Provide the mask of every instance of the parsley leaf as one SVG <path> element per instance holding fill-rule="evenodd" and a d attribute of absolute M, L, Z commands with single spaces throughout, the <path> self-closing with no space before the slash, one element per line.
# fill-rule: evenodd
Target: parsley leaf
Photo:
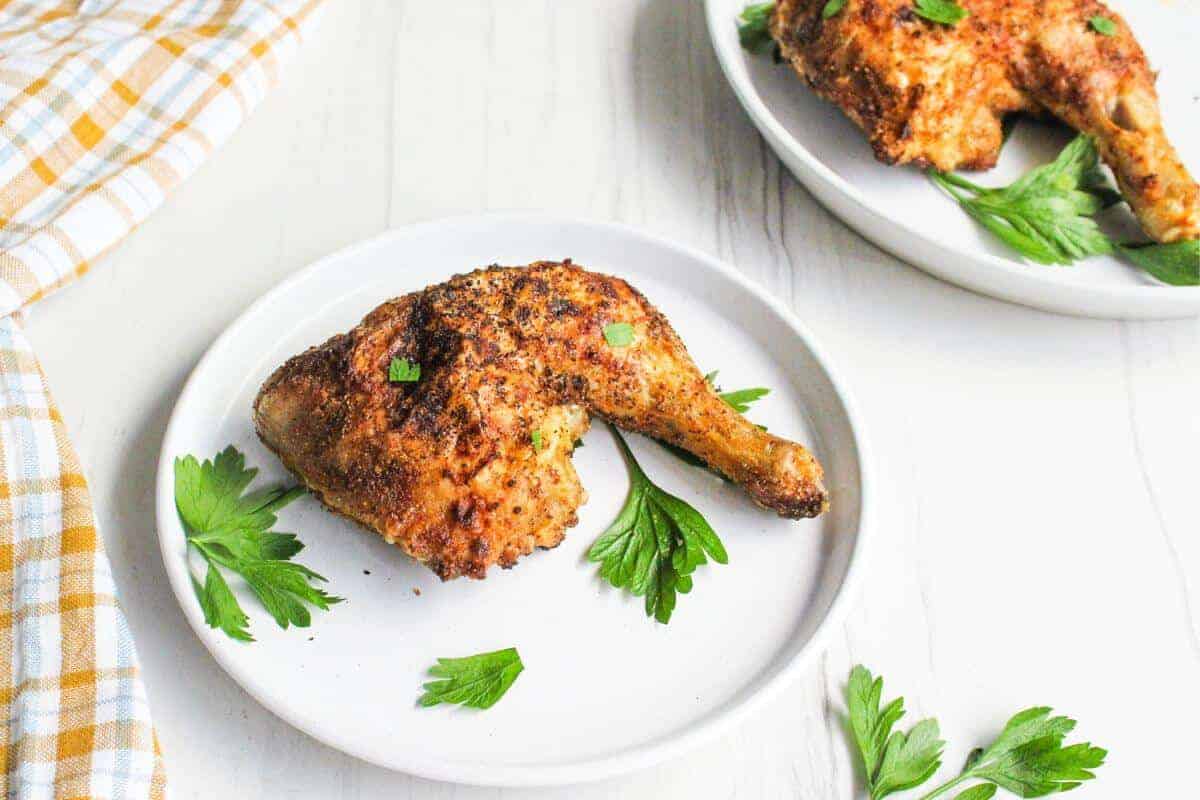
<path fill-rule="evenodd" d="M 847 698 L 850 728 L 864 764 L 869 783 L 873 783 L 892 727 L 904 715 L 903 698 L 896 698 L 880 709 L 883 678 L 874 678 L 864 666 L 858 664 L 851 672 L 847 687 Z"/>
<path fill-rule="evenodd" d="M 324 577 L 299 564 L 287 561 L 240 561 L 232 564 L 223 562 L 232 569 L 240 573 L 280 627 L 286 629 L 290 624 L 300 627 L 309 627 L 312 618 L 305 604 L 310 604 L 322 610 L 328 610 L 329 606 L 342 600 L 311 585 L 310 580 L 326 581 Z"/>
<path fill-rule="evenodd" d="M 1100 15 L 1095 15 L 1088 19 L 1090 27 L 1097 32 L 1106 36 L 1114 36 L 1117 32 L 1117 26 L 1111 19 Z"/>
<path fill-rule="evenodd" d="M 531 433 L 531 443 L 535 453 L 540 453 L 543 448 L 543 443 L 541 431 L 538 429 L 534 429 Z"/>
<path fill-rule="evenodd" d="M 750 405 L 768 394 L 770 390 L 763 387 L 756 387 L 727 392 L 719 393 L 720 398 L 728 405 L 736 411 L 743 414 L 749 410 Z"/>
<path fill-rule="evenodd" d="M 440 679 L 423 684 L 424 693 L 418 701 L 420 706 L 429 707 L 443 703 L 457 704 L 478 709 L 487 709 L 494 705 L 508 690 L 524 668 L 516 648 L 507 649 L 458 658 L 439 658 L 437 664 L 428 671 L 430 675 Z"/>
<path fill-rule="evenodd" d="M 212 460 L 201 463 L 190 455 L 175 461 L 175 494 L 178 510 L 185 525 L 198 532 L 217 532 L 268 528 L 276 521 L 273 513 L 305 493 L 299 486 L 290 490 L 270 489 L 243 494 L 257 473 L 257 469 L 244 469 L 244 455 L 230 445 Z"/>
<path fill-rule="evenodd" d="M 1075 788 L 1083 781 L 1094 778 L 1092 770 L 1104 763 L 1107 752 L 1086 742 L 1063 747 L 1063 738 L 1075 728 L 1075 721 L 1063 716 L 1051 717 L 1049 707 L 1033 707 L 1014 715 L 997 738 L 959 779 L 964 780 L 975 778 L 991 782 L 1021 797 L 1038 797 Z"/>
<path fill-rule="evenodd" d="M 1178 286 L 1200 286 L 1200 238 L 1164 244 L 1136 245 L 1120 245 L 1119 248 L 1122 255 L 1157 279 L 1165 283 Z"/>
<path fill-rule="evenodd" d="M 724 402 L 736 411 L 744 414 L 753 403 L 770 393 L 769 389 L 762 387 L 756 387 L 724 392 L 716 382 L 719 371 L 715 370 L 704 375 L 704 380 L 713 387 Z"/>
<path fill-rule="evenodd" d="M 589 561 L 600 563 L 599 576 L 617 588 L 626 588 L 636 596 L 645 596 L 645 614 L 664 624 L 668 623 L 676 603 L 677 594 L 689 593 L 693 585 L 692 574 L 697 567 L 707 562 L 706 554 L 719 564 L 727 564 L 728 556 L 718 536 L 702 515 L 686 502 L 666 492 L 650 481 L 639 465 L 620 433 L 614 427 L 613 432 L 628 464 L 631 482 L 629 495 L 616 520 L 592 545 L 588 552 Z"/>
<path fill-rule="evenodd" d="M 421 370 L 420 365 L 403 358 L 394 358 L 390 361 L 388 378 L 390 382 L 397 383 L 405 383 L 416 382 L 420 379 Z"/>
<path fill-rule="evenodd" d="M 829 19 L 837 14 L 843 9 L 846 4 L 847 0 L 828 0 L 822 10 L 822 19 Z"/>
<path fill-rule="evenodd" d="M 203 587 L 193 576 L 192 581 L 193 588 L 201 605 L 205 620 L 210 627 L 219 628 L 232 638 L 241 641 L 254 641 L 248 630 L 248 620 L 217 567 L 210 562 Z"/>
<path fill-rule="evenodd" d="M 919 785 L 927 780 L 939 767 L 943 743 L 938 737 L 937 722 L 931 719 L 920 721 L 907 733 L 891 730 L 904 713 L 903 698 L 896 698 L 880 708 L 883 685 L 882 678 L 874 678 L 866 668 L 860 665 L 852 670 L 847 687 L 847 700 L 850 728 L 864 765 L 870 796 L 873 800 Z"/>
<path fill-rule="evenodd" d="M 634 330 L 631 324 L 623 322 L 605 324 L 603 331 L 603 335 L 607 343 L 612 347 L 617 348 L 626 347 L 632 343 L 634 336 Z"/>
<path fill-rule="evenodd" d="M 761 54 L 766 52 L 775 45 L 769 31 L 769 22 L 775 6 L 775 2 L 765 2 L 746 6 L 738 17 L 738 29 L 739 41 L 744 48 L 752 52 Z"/>
<path fill-rule="evenodd" d="M 954 26 L 969 15 L 968 11 L 951 0 L 916 0 L 914 8 L 915 13 L 923 18 L 950 26 Z"/>
<path fill-rule="evenodd" d="M 1095 778 L 1093 770 L 1103 764 L 1107 752 L 1086 742 L 1063 747 L 1063 738 L 1076 727 L 1073 719 L 1052 715 L 1049 707 L 1034 707 L 1014 715 L 989 747 L 972 749 L 960 774 L 923 795 L 919 800 L 933 800 L 970 781 L 981 781 L 955 795 L 955 800 L 990 800 L 1000 787 L 1021 797 L 1038 797 L 1075 788 L 1083 781 Z M 851 671 L 846 690 L 849 727 L 863 765 L 871 800 L 875 800 L 925 783 L 938 770 L 943 743 L 939 738 L 937 721 L 930 719 L 917 723 L 907 733 L 891 730 L 904 713 L 903 698 L 896 698 L 881 708 L 882 682 L 861 665 Z"/>
<path fill-rule="evenodd" d="M 241 575 L 281 627 L 307 627 L 312 620 L 305 602 L 324 610 L 340 600 L 311 585 L 311 580 L 325 581 L 318 573 L 289 560 L 304 547 L 293 534 L 272 532 L 268 529 L 276 523 L 276 512 L 306 492 L 300 487 L 246 491 L 258 470 L 245 468 L 244 455 L 231 445 L 211 460 L 200 461 L 190 455 L 175 460 L 175 500 L 189 546 L 195 549 L 208 565 L 204 583 L 191 579 L 208 626 L 222 629 L 229 637 L 243 641 L 254 641 L 248 630 L 248 619 L 218 567 L 224 567 Z"/>
<path fill-rule="evenodd" d="M 930 171 L 930 178 L 978 222 L 1027 259 L 1044 264 L 1068 264 L 1086 256 L 1113 252 L 1114 247 L 1091 216 L 1112 202 L 1114 193 L 1106 187 L 1099 168 L 1097 151 L 1089 136 L 1080 135 L 1066 147 L 1052 163 L 1035 168 L 1009 186 L 1001 188 L 982 187 L 953 174 Z"/>
<path fill-rule="evenodd" d="M 907 734 L 900 731 L 894 732 L 888 740 L 872 791 L 872 800 L 877 800 L 891 794 L 918 786 L 928 780 L 937 770 L 941 763 L 940 759 L 944 743 L 939 737 L 937 720 L 925 719 L 915 724 Z"/>

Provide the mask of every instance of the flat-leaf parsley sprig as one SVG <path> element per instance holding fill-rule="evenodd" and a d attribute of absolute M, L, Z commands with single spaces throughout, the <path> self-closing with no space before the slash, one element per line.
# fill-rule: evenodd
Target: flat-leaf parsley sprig
<path fill-rule="evenodd" d="M 686 594 L 693 587 L 692 573 L 710 557 L 719 564 L 727 564 L 728 556 L 719 538 L 711 526 L 698 511 L 681 499 L 662 490 L 646 476 L 619 431 L 612 429 L 628 466 L 631 483 L 628 497 L 616 520 L 592 545 L 588 553 L 589 560 L 600 564 L 600 576 L 614 587 L 627 589 L 636 596 L 645 596 L 645 613 L 664 625 L 669 622 L 676 603 L 677 594 Z"/>
<path fill-rule="evenodd" d="M 1092 216 L 1120 197 L 1107 186 L 1098 164 L 1098 154 L 1090 137 L 1081 134 L 1067 146 L 1052 163 L 1035 168 L 1007 187 L 991 188 L 980 186 L 957 175 L 930 170 L 930 179 L 959 203 L 968 214 L 1009 246 L 1030 260 L 1044 264 L 1066 264 L 1091 255 L 1113 253 L 1114 247 Z"/>
<path fill-rule="evenodd" d="M 429 682 L 423 685 L 424 692 L 418 702 L 423 708 L 443 703 L 456 704 L 479 709 L 487 709 L 496 703 L 508 690 L 524 668 L 516 648 L 506 649 L 459 658 L 439 658 L 437 664 L 429 670 L 429 674 L 439 680 Z"/>
<path fill-rule="evenodd" d="M 1075 721 L 1063 716 L 1052 716 L 1049 707 L 1032 707 L 1013 716 L 990 746 L 973 750 L 960 774 L 921 796 L 918 800 L 933 800 L 967 784 L 974 784 L 955 795 L 955 800 L 990 800 L 1001 788 L 1026 799 L 1074 789 L 1082 782 L 1096 777 L 1093 771 L 1104 763 L 1107 752 L 1086 742 L 1063 746 L 1063 739 L 1075 728 Z M 922 785 L 939 769 L 944 743 L 939 739 L 937 720 L 928 719 L 917 723 L 906 733 L 893 729 L 904 713 L 903 698 L 897 698 L 881 706 L 883 683 L 860 664 L 852 670 L 846 691 L 850 730 L 864 769 L 870 800 L 878 800 L 894 793 Z"/>
<path fill-rule="evenodd" d="M 862 761 L 871 800 L 878 800 L 890 794 L 920 785 L 935 773 L 941 763 L 941 754 L 944 743 L 940 740 L 937 721 L 930 719 L 920 721 L 907 733 L 892 730 L 904 713 L 903 698 L 896 698 L 880 708 L 884 680 L 872 676 L 865 667 L 857 666 L 851 672 L 846 691 L 850 729 Z"/>
<path fill-rule="evenodd" d="M 1200 286 L 1200 240 L 1142 244 L 1114 243 L 1101 229 L 1092 216 L 1124 199 L 1109 183 L 1100 167 L 1097 150 L 1091 138 L 1082 134 L 1065 147 L 1054 162 L 1033 169 L 1008 187 L 987 188 L 952 173 L 929 171 L 930 180 L 959 203 L 968 214 L 1016 252 L 1034 262 L 1045 264 L 1068 264 L 1091 255 L 1118 254 L 1164 284 L 1180 286 Z"/>
<path fill-rule="evenodd" d="M 302 487 L 261 489 L 246 493 L 258 470 L 245 468 L 244 455 L 231 445 L 211 460 L 200 461 L 190 455 L 175 459 L 175 500 L 189 547 L 194 548 L 208 565 L 203 585 L 193 575 L 192 582 L 207 624 L 240 641 L 254 641 L 248 630 L 249 620 L 221 572 L 221 567 L 241 575 L 281 628 L 309 626 L 312 618 L 306 604 L 325 610 L 341 600 L 312 585 L 313 581 L 325 582 L 325 577 L 291 560 L 304 546 L 293 534 L 269 531 L 276 521 L 276 512 L 306 492 Z"/>

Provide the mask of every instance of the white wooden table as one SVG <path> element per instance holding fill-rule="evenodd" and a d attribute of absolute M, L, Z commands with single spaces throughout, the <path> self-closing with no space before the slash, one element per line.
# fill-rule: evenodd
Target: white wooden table
<path fill-rule="evenodd" d="M 907 697 L 911 716 L 938 715 L 954 768 L 1020 707 L 1046 703 L 1079 719 L 1079 734 L 1111 749 L 1110 762 L 1078 796 L 1092 798 L 1175 796 L 1194 757 L 1200 693 L 1200 322 L 1135 324 L 1063 318 L 989 300 L 939 282 L 872 247 L 820 208 L 766 150 L 717 70 L 697 0 L 461 0 L 451 3 L 352 0 L 334 3 L 281 86 L 232 141 L 150 221 L 80 283 L 34 307 L 28 328 L 89 476 L 127 616 L 136 635 L 175 798 L 696 798 L 851 798 L 857 789 L 839 718 L 841 688 L 851 664 L 864 661 Z M 164 427 L 183 381 L 213 338 L 259 294 L 321 255 L 396 225 L 485 209 L 533 209 L 633 224 L 715 253 L 788 302 L 839 360 L 873 436 L 881 480 L 875 546 L 864 591 L 832 648 L 779 702 L 718 742 L 675 762 L 599 785 L 533 792 L 455 787 L 388 772 L 326 748 L 271 716 L 222 672 L 190 631 L 168 587 L 155 538 L 153 477 Z"/>

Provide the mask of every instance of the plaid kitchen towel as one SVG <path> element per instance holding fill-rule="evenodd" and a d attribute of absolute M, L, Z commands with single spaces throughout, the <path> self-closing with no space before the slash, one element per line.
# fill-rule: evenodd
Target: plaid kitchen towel
<path fill-rule="evenodd" d="M 113 580 L 96 531 L 86 482 L 37 363 L 13 316 L 0 320 L 0 590 L 5 598 L 0 610 L 0 689 L 9 713 L 6 727 L 0 729 L 8 798 L 88 798 L 163 797 L 165 780 L 130 634 L 114 594 Z"/>
<path fill-rule="evenodd" d="M 0 798 L 158 798 L 164 795 L 163 770 L 130 634 L 117 604 L 111 573 L 94 525 L 86 483 L 39 368 L 14 315 L 34 301 L 75 278 L 137 226 L 239 126 L 275 80 L 321 0 L 0 0 L 0 690 L 7 713 L 0 735 Z"/>

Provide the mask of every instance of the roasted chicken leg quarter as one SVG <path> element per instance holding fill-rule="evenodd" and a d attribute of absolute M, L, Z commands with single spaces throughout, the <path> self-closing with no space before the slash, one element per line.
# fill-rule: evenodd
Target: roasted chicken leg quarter
<path fill-rule="evenodd" d="M 849 0 L 841 10 L 826 19 L 822 12 L 827 0 L 778 0 L 770 28 L 784 58 L 822 96 L 838 105 L 867 135 L 878 158 L 887 163 L 932 166 L 940 170 L 987 169 L 996 163 L 1002 142 L 1001 118 L 1013 111 L 1046 112 L 1093 138 L 1146 233 L 1159 242 L 1200 238 L 1200 191 L 1163 132 L 1153 74 L 1145 55 L 1123 18 L 1095 0 L 956 0 L 970 14 L 952 26 L 918 16 L 912 0 Z M 1094 26 L 1094 18 L 1110 21 L 1114 29 L 1107 34 Z"/>
<path fill-rule="evenodd" d="M 688 450 L 744 488 L 756 502 L 786 517 L 816 516 L 828 506 L 820 465 L 803 446 L 764 432 L 724 403 L 704 378 L 664 316 L 625 281 L 581 269 L 570 263 L 537 262 L 525 268 L 492 266 L 382 304 L 353 329 L 285 362 L 264 384 L 253 406 L 259 437 L 329 507 L 374 530 L 446 579 L 464 575 L 482 579 L 490 565 L 512 566 L 519 556 L 560 543 L 586 497 L 569 457 L 593 414 Z M 388 379 L 393 359 L 419 366 L 419 379 L 400 382 Z M 606 341 L 605 326 L 622 323 L 632 327 L 632 342 L 619 347 Z"/>

